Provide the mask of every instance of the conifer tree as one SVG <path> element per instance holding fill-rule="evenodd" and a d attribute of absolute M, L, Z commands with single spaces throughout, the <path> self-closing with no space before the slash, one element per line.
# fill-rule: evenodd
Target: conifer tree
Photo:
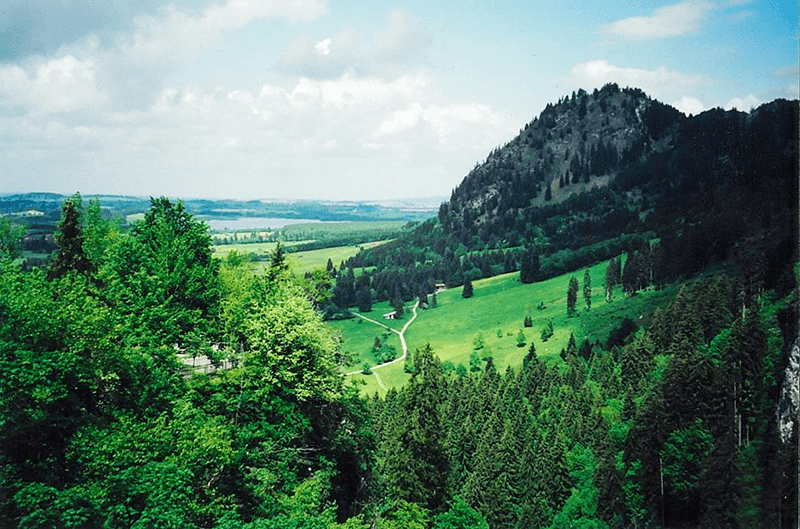
<path fill-rule="evenodd" d="M 590 273 L 587 268 L 584 275 L 583 288 L 583 293 L 586 304 L 587 311 L 591 309 L 592 293 L 591 277 Z"/>
<path fill-rule="evenodd" d="M 84 239 L 82 221 L 83 208 L 80 194 L 77 193 L 65 201 L 62 206 L 62 216 L 54 239 L 60 248 L 48 274 L 49 279 L 57 278 L 71 270 L 85 274 L 90 274 L 95 271 L 95 267 L 87 257 L 83 247 Z"/>
<path fill-rule="evenodd" d="M 620 266 L 618 258 L 612 258 L 607 267 L 605 275 L 605 283 L 604 285 L 605 289 L 606 301 L 610 302 L 613 296 L 614 287 L 619 283 L 620 275 Z"/>
<path fill-rule="evenodd" d="M 567 312 L 568 316 L 574 316 L 576 313 L 576 307 L 578 292 L 579 287 L 577 278 L 573 275 L 570 280 L 567 295 Z"/>
<path fill-rule="evenodd" d="M 520 282 L 526 284 L 535 282 L 539 274 L 540 265 L 539 256 L 535 249 L 529 247 L 524 250 L 522 257 L 522 260 L 520 268 Z"/>
<path fill-rule="evenodd" d="M 628 252 L 622 274 L 622 282 L 624 291 L 630 295 L 634 295 L 639 289 L 639 261 L 638 252 Z"/>
<path fill-rule="evenodd" d="M 465 298 L 471 298 L 473 295 L 473 286 L 471 280 L 467 279 L 464 284 L 462 293 L 462 297 Z"/>
<path fill-rule="evenodd" d="M 444 398 L 444 381 L 441 367 L 429 344 L 422 349 L 416 352 L 414 371 L 410 381 L 399 393 L 398 409 L 387 426 L 386 436 L 381 449 L 381 465 L 390 497 L 420 504 L 433 511 L 439 510 L 447 500 L 446 483 L 449 466 L 444 450 L 445 432 L 443 419 L 440 413 L 440 403 Z"/>
<path fill-rule="evenodd" d="M 392 305 L 395 310 L 395 318 L 400 319 L 404 316 L 404 309 L 403 302 L 400 298 L 396 298 L 392 301 Z"/>

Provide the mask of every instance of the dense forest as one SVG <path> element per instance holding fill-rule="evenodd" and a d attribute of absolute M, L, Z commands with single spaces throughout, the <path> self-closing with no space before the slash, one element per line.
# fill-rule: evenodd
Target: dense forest
<path fill-rule="evenodd" d="M 221 261 L 212 257 L 209 229 L 179 202 L 153 198 L 143 220 L 128 228 L 102 214 L 100 204 L 75 195 L 64 201 L 54 240 L 60 250 L 47 266 L 24 269 L 18 264 L 20 229 L 0 217 L 0 480 L 0 527 L 343 529 L 796 527 L 798 522 L 798 310 L 796 102 L 772 102 L 751 114 L 715 111 L 687 120 L 640 93 L 610 86 L 594 94 L 580 93 L 548 109 L 523 132 L 528 144 L 568 134 L 561 110 L 609 127 L 605 147 L 591 145 L 551 163 L 568 171 L 583 193 L 559 197 L 558 190 L 518 206 L 504 201 L 517 176 L 491 178 L 476 167 L 436 217 L 404 238 L 321 273 L 327 292 L 291 272 L 279 245 L 263 275 L 254 275 L 236 252 Z M 324 298 L 348 306 L 388 297 L 418 296 L 432 280 L 466 281 L 508 270 L 520 270 L 520 281 L 530 282 L 612 257 L 606 280 L 633 296 L 641 289 L 680 283 L 676 294 L 642 330 L 625 322 L 603 342 L 569 342 L 560 355 L 539 356 L 531 339 L 522 364 L 499 373 L 491 361 L 465 369 L 441 363 L 429 346 L 413 352 L 410 383 L 381 397 L 363 395 L 340 374 L 340 341 L 323 322 Z M 202 355 L 233 366 L 208 375 L 187 370 L 181 359 Z M 592 169 L 614 146 L 618 160 L 604 162 L 608 185 L 591 187 Z M 614 120 L 623 108 L 642 118 L 641 129 Z M 508 145 L 488 157 L 499 161 L 514 151 Z M 491 242 L 495 228 L 517 241 Z M 573 123 L 570 139 L 584 133 Z M 635 162 L 621 164 L 620 151 Z M 679 137 L 704 138 L 696 145 Z"/>
<path fill-rule="evenodd" d="M 236 254 L 221 263 L 211 258 L 208 230 L 177 204 L 157 198 L 143 221 L 127 233 L 100 215 L 97 201 L 84 208 L 78 195 L 65 202 L 57 239 L 61 250 L 48 269 L 21 270 L 11 259 L 15 246 L 6 243 L 0 274 L 0 345 L 3 372 L 0 442 L 0 525 L 11 527 L 251 527 L 255 528 L 662 527 L 795 527 L 797 490 L 796 428 L 785 378 L 791 352 L 796 371 L 800 350 L 789 348 L 797 334 L 798 300 L 794 290 L 783 296 L 767 290 L 747 297 L 728 275 L 687 282 L 669 306 L 657 310 L 651 328 L 600 344 L 570 342 L 560 359 L 539 360 L 533 341 L 521 366 L 499 374 L 490 363 L 472 371 L 445 369 L 429 347 L 414 353 L 411 383 L 383 398 L 364 398 L 336 372 L 338 346 L 278 250 L 264 276 L 254 276 Z M 176 353 L 233 359 L 235 367 L 210 376 L 185 372 Z M 781 438 L 778 427 L 780 410 L 790 413 Z"/>

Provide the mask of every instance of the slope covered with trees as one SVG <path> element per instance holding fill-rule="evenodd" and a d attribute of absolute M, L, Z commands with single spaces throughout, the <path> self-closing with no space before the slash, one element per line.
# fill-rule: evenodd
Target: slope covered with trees
<path fill-rule="evenodd" d="M 391 244 L 368 250 L 348 260 L 338 274 L 347 275 L 347 268 L 367 268 L 375 301 L 399 297 L 408 301 L 423 292 L 431 292 L 437 280 L 456 287 L 465 281 L 520 270 L 522 282 L 552 277 L 628 252 L 653 252 L 652 271 L 656 284 L 689 277 L 711 263 L 733 258 L 743 274 L 770 283 L 765 287 L 785 289 L 792 279 L 788 264 L 794 255 L 797 220 L 797 101 L 776 100 L 748 113 L 715 109 L 690 118 L 634 89 L 620 89 L 613 83 L 591 93 L 581 91 L 548 107 L 509 143 L 495 150 L 466 176 L 436 216 Z M 348 298 L 334 297 L 334 303 L 347 307 Z M 545 188 L 551 189 L 551 199 L 545 199 Z"/>

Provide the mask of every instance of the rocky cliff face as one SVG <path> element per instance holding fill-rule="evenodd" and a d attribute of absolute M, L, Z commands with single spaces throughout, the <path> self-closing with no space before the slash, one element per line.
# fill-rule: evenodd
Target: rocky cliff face
<path fill-rule="evenodd" d="M 560 202 L 572 194 L 591 188 L 608 185 L 620 167 L 633 163 L 654 152 L 660 152 L 669 148 L 685 117 L 673 108 L 651 99 L 638 89 L 620 89 L 613 83 L 591 93 L 580 91 L 547 106 L 538 117 L 524 127 L 518 136 L 502 147 L 491 152 L 484 163 L 477 165 L 453 192 L 449 206 L 452 211 L 476 210 L 479 217 L 514 208 Z"/>
<path fill-rule="evenodd" d="M 777 410 L 778 428 L 782 443 L 789 443 L 792 438 L 793 432 L 797 426 L 798 414 L 800 411 L 800 339 L 796 339 L 791 349 L 789 356 L 789 364 L 786 368 L 784 381 L 781 391 Z"/>

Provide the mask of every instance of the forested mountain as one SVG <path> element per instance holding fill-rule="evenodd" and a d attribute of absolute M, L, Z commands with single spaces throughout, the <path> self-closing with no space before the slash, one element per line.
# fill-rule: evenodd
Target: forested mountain
<path fill-rule="evenodd" d="M 790 271 L 785 265 L 795 255 L 797 198 L 797 101 L 775 100 L 748 113 L 715 109 L 690 118 L 634 89 L 620 89 L 613 83 L 591 93 L 581 91 L 548 106 L 509 143 L 493 151 L 482 164 L 477 165 L 453 192 L 450 201 L 441 205 L 437 218 L 421 223 L 414 232 L 390 244 L 366 251 L 345 263 L 345 268 L 374 267 L 369 285 L 376 299 L 409 298 L 431 291 L 436 280 L 455 286 L 474 279 L 522 269 L 528 281 L 550 277 L 629 251 L 652 255 L 649 266 L 656 284 L 690 276 L 710 263 L 735 257 L 736 265 L 767 282 L 770 288 L 791 283 Z M 334 301 L 347 307 L 355 297 L 347 295 Z"/>

